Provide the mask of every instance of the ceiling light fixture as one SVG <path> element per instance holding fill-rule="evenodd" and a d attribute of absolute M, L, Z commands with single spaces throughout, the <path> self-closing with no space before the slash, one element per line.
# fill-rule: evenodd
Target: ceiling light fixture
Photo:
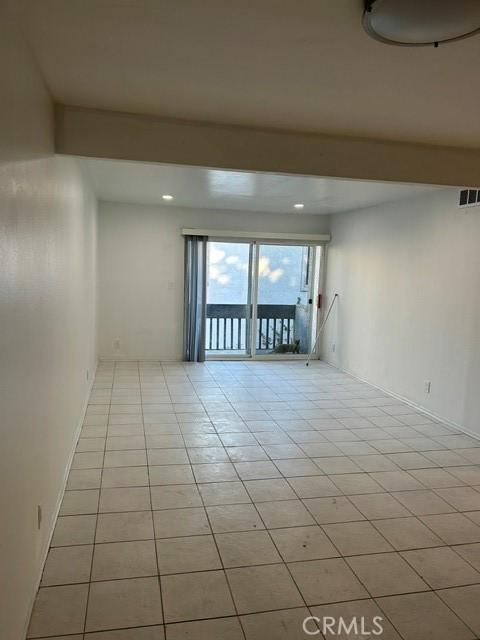
<path fill-rule="evenodd" d="M 162 198 L 167 201 L 169 201 L 173 200 L 173 196 L 168 194 L 164 194 L 163 196 L 162 194 Z"/>
<path fill-rule="evenodd" d="M 295 209 L 299 209 L 297 210 L 303 209 L 305 205 L 302 203 L 298 203 L 293 205 Z"/>
<path fill-rule="evenodd" d="M 363 25 L 366 31 L 371 37 L 388 44 L 400 46 L 434 46 L 472 36 L 480 32 L 480 2 L 476 0 L 365 0 L 365 8 L 363 16 Z"/>

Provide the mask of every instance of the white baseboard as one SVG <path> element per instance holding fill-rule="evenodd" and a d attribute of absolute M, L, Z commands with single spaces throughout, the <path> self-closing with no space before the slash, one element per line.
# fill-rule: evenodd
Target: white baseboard
<path fill-rule="evenodd" d="M 156 357 L 148 357 L 142 356 L 136 357 L 124 356 L 118 355 L 120 356 L 99 356 L 99 362 L 139 362 L 137 361 L 146 362 L 163 362 L 171 363 L 183 362 L 182 357 L 176 357 L 176 358 L 160 356 Z"/>
<path fill-rule="evenodd" d="M 27 611 L 27 618 L 25 622 L 24 631 L 22 638 L 26 638 L 35 600 L 40 584 L 43 573 L 44 567 L 50 547 L 56 523 L 65 491 L 71 465 L 85 417 L 87 407 L 95 377 L 96 370 L 98 366 L 98 359 L 87 388 L 87 391 L 80 417 L 75 430 L 72 445 L 65 468 L 60 489 L 51 521 L 49 524 L 49 529 L 46 543 L 44 548 L 41 553 L 41 561 L 39 574 L 35 582 Z"/>
<path fill-rule="evenodd" d="M 460 424 L 447 418 L 440 416 L 432 411 L 408 398 L 388 389 L 375 384 L 369 380 L 361 377 L 349 370 L 343 368 L 323 357 L 320 359 L 327 364 L 340 371 L 363 383 L 365 383 L 378 390 L 410 406 L 414 409 L 426 415 L 436 421 L 444 424 L 476 439 L 480 440 L 480 434 L 472 431 Z"/>

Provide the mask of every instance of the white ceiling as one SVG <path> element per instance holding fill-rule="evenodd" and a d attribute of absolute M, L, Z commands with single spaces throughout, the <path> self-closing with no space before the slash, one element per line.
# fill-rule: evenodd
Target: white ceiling
<path fill-rule="evenodd" d="M 480 147 L 480 84 L 478 80 L 480 36 L 434 48 L 410 48 L 387 46 L 368 37 L 361 26 L 363 0 L 194 0 L 8 0 L 18 14 L 54 99 L 65 104 L 209 121 L 438 144 Z"/>
<path fill-rule="evenodd" d="M 305 205 L 300 214 L 327 214 L 352 210 L 414 196 L 437 189 L 439 187 L 348 180 L 248 172 L 229 171 L 205 168 L 97 159 L 80 159 L 81 163 L 88 174 L 98 198 L 105 201 L 212 209 L 281 213 L 298 213 L 293 206 L 297 202 Z M 171 202 L 165 202 L 162 197 L 165 193 L 175 197 Z"/>

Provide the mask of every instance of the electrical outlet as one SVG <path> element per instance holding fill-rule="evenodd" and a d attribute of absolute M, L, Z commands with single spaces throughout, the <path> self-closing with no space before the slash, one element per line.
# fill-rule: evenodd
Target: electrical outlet
<path fill-rule="evenodd" d="M 426 394 L 430 394 L 431 390 L 431 381 L 425 381 L 424 384 L 424 390 Z"/>
<path fill-rule="evenodd" d="M 42 509 L 41 505 L 37 505 L 37 527 L 39 531 L 41 529 L 42 521 Z"/>

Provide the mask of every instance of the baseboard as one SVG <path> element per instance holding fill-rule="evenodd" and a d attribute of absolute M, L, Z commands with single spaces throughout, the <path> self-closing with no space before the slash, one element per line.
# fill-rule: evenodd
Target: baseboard
<path fill-rule="evenodd" d="M 85 417 L 87 407 L 95 377 L 96 370 L 98 366 L 98 360 L 97 360 L 89 383 L 80 418 L 75 430 L 71 450 L 67 460 L 61 485 L 57 500 L 49 528 L 46 545 L 41 554 L 41 563 L 38 577 L 35 582 L 33 591 L 27 611 L 27 617 L 22 638 L 26 638 L 35 600 L 40 584 L 44 568 L 54 531 L 59 512 L 65 491 L 71 465 Z"/>
<path fill-rule="evenodd" d="M 175 363 L 183 361 L 181 356 L 176 358 L 160 356 L 156 357 L 144 357 L 146 356 L 135 357 L 119 356 L 99 356 L 99 362 L 140 362 L 160 362 Z"/>
<path fill-rule="evenodd" d="M 444 417 L 440 416 L 423 406 L 389 389 L 380 386 L 367 379 L 360 377 L 350 370 L 343 368 L 323 357 L 320 359 L 327 364 L 340 371 L 363 383 L 365 383 L 378 390 L 410 406 L 414 409 L 424 414 L 433 419 L 474 438 L 480 441 L 480 434 L 471 431 L 462 425 Z"/>

